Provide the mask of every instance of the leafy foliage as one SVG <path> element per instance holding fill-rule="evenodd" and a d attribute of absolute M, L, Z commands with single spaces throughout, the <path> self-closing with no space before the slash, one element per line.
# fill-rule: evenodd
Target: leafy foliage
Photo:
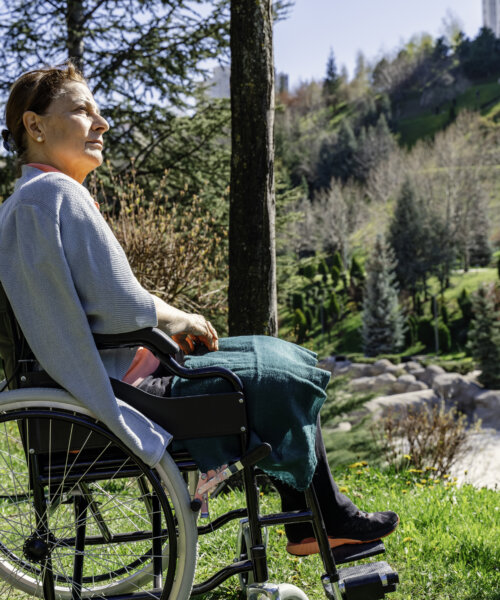
<path fill-rule="evenodd" d="M 118 177 L 110 173 L 116 192 L 112 198 L 95 177 L 93 181 L 94 194 L 108 210 L 104 215 L 125 252 L 135 275 L 144 287 L 167 302 L 190 312 L 201 312 L 213 321 L 222 333 L 226 330 L 225 316 L 227 312 L 226 295 L 227 283 L 226 254 L 227 248 L 226 233 L 204 207 L 199 197 L 185 193 L 185 201 L 182 210 L 176 205 L 168 204 L 165 195 L 166 179 L 162 180 L 153 194 L 145 191 L 135 179 L 133 170 L 129 176 Z"/>

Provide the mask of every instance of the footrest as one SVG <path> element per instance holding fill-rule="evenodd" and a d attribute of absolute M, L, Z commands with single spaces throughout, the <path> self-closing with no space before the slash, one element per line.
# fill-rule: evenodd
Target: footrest
<path fill-rule="evenodd" d="M 385 547 L 383 542 L 379 540 L 374 542 L 359 544 L 348 544 L 337 547 L 332 550 L 335 561 L 337 565 L 357 561 L 377 555 L 385 553 Z"/>
<path fill-rule="evenodd" d="M 381 561 L 340 569 L 339 570 L 339 588 L 341 592 L 343 600 L 374 600 L 383 599 L 387 593 L 395 591 L 396 585 L 399 581 L 398 575 L 385 561 Z"/>

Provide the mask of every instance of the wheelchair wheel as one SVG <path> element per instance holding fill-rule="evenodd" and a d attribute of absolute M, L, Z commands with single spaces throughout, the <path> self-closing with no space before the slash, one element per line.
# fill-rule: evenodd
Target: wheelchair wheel
<path fill-rule="evenodd" d="M 0 396 L 0 598 L 26 598 L 18 590 L 28 595 L 53 600 L 104 598 L 120 595 L 120 599 L 143 597 L 176 600 L 188 598 L 191 590 L 196 558 L 196 526 L 185 484 L 172 459 L 166 454 L 154 471 L 138 459 L 104 427 L 79 408 L 75 410 L 75 401 L 63 391 L 38 389 L 7 392 Z"/>

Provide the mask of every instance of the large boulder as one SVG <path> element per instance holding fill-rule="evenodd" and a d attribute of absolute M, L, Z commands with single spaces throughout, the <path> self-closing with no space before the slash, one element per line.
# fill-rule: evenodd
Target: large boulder
<path fill-rule="evenodd" d="M 469 385 L 463 376 L 457 373 L 448 373 L 444 372 L 434 376 L 432 380 L 432 387 L 434 390 L 443 400 L 447 401 L 456 396 L 465 388 Z"/>
<path fill-rule="evenodd" d="M 349 387 L 352 392 L 383 393 L 390 393 L 394 384 L 396 381 L 396 377 L 389 373 L 384 373 L 375 377 L 361 377 L 353 379 L 349 382 Z"/>
<path fill-rule="evenodd" d="M 423 406 L 439 402 L 439 398 L 432 389 L 426 389 L 407 393 L 382 396 L 370 400 L 363 406 L 367 409 L 376 417 L 382 416 L 390 411 L 398 411 L 402 412 L 406 410 L 410 407 Z"/>
<path fill-rule="evenodd" d="M 413 372 L 417 379 L 424 382 L 428 387 L 431 387 L 435 377 L 442 374 L 446 373 L 445 370 L 437 365 L 429 365 L 421 372 Z"/>
<path fill-rule="evenodd" d="M 387 372 L 391 372 L 398 369 L 390 360 L 386 359 L 380 359 L 373 363 L 370 367 L 370 375 L 377 376 Z"/>
<path fill-rule="evenodd" d="M 347 374 L 353 379 L 358 378 L 367 377 L 371 376 L 371 365 L 362 363 L 351 363 L 348 369 Z"/>
<path fill-rule="evenodd" d="M 399 394 L 427 389 L 427 385 L 421 381 L 417 381 L 416 377 L 412 374 L 408 373 L 404 375 L 401 375 L 393 385 L 393 391 L 395 394 Z"/>
<path fill-rule="evenodd" d="M 403 369 L 409 373 L 413 373 L 414 371 L 418 371 L 423 368 L 422 367 L 420 363 L 416 361 L 409 361 L 403 364 Z"/>
<path fill-rule="evenodd" d="M 500 390 L 485 390 L 475 396 L 475 416 L 480 419 L 481 419 L 483 427 L 493 428 L 500 431 Z"/>

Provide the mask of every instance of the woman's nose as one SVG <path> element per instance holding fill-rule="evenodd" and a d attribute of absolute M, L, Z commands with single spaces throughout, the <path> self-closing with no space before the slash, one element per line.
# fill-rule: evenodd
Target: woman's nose
<path fill-rule="evenodd" d="M 104 132 L 108 131 L 110 127 L 108 122 L 107 121 L 104 117 L 100 115 L 96 115 L 94 122 L 93 128 L 96 130 L 101 130 Z"/>

